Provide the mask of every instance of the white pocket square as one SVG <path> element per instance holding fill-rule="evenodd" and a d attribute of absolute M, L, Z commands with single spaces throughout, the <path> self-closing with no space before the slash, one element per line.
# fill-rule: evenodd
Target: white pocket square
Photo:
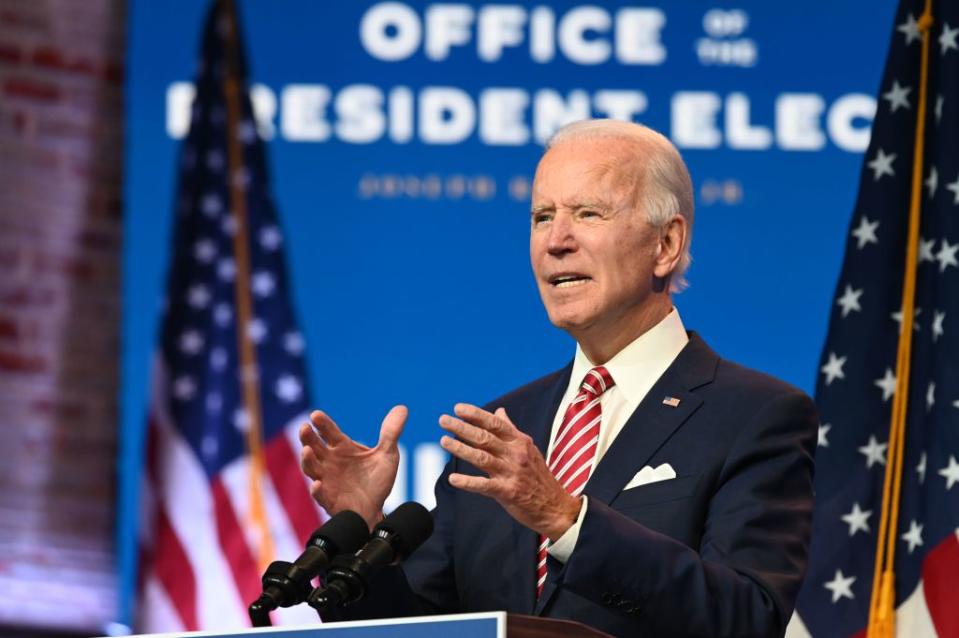
<path fill-rule="evenodd" d="M 676 478 L 676 473 L 672 466 L 668 463 L 664 463 L 655 468 L 648 465 L 643 467 L 628 483 L 623 489 L 627 490 L 647 484 Z"/>

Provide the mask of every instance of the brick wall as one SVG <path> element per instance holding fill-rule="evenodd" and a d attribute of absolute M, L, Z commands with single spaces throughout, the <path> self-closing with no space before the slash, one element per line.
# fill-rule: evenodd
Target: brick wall
<path fill-rule="evenodd" d="M 125 2 L 121 0 L 0 0 L 0 459 L 0 625 L 28 625 L 95 630 L 115 617 L 116 585 L 113 548 L 120 288 L 122 130 L 123 126 L 122 76 L 125 47 Z"/>

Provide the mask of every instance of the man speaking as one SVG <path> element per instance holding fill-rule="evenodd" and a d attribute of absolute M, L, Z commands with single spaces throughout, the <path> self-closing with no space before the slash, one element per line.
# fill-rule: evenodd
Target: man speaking
<path fill-rule="evenodd" d="M 402 567 L 384 571 L 367 598 L 346 611 L 354 618 L 500 610 L 576 620 L 617 636 L 780 636 L 785 631 L 806 565 L 812 506 L 812 475 L 817 419 L 811 399 L 793 387 L 720 358 L 694 333 L 686 331 L 670 295 L 683 287 L 693 223 L 693 194 L 690 176 L 676 149 L 665 137 L 640 125 L 596 119 L 567 125 L 552 138 L 537 168 L 532 193 L 530 256 L 534 275 L 550 321 L 577 340 L 571 364 L 481 407 L 462 403 L 438 421 L 449 434 L 440 443 L 453 457 L 436 484 L 435 533 Z M 313 479 L 312 496 L 331 514 L 350 508 L 375 525 L 398 469 L 397 443 L 408 413 L 399 405 L 384 418 L 377 447 L 367 448 L 349 439 L 325 413 L 315 411 L 301 430 L 303 472 Z"/>

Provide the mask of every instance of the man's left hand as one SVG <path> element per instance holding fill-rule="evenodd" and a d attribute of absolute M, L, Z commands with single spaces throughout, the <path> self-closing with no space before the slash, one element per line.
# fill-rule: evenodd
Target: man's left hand
<path fill-rule="evenodd" d="M 516 428 L 502 407 L 491 413 L 469 404 L 460 404 L 454 407 L 455 416 L 443 415 L 439 421 L 441 427 L 457 437 L 442 436 L 441 446 L 455 456 L 486 473 L 487 477 L 454 473 L 449 476 L 449 482 L 454 487 L 493 498 L 519 523 L 547 537 L 554 542 L 575 522 L 581 507 L 580 499 L 567 493 L 551 473 L 542 455 L 531 438 Z"/>

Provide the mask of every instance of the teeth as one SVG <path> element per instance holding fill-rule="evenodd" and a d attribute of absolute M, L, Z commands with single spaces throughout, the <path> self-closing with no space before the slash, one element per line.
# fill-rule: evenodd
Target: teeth
<path fill-rule="evenodd" d="M 555 287 L 560 288 L 566 288 L 578 286 L 586 283 L 587 279 L 584 278 L 580 279 L 567 279 L 560 281 L 555 284 Z"/>

